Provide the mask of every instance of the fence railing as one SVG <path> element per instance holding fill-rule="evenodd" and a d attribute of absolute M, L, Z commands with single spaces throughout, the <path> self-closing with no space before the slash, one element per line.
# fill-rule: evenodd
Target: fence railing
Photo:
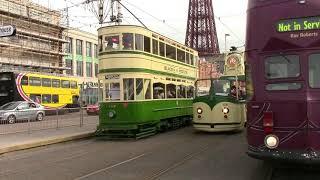
<path fill-rule="evenodd" d="M 38 109 L 33 109 L 9 110 L 3 111 L 5 112 L 0 112 L 0 135 L 13 133 L 26 132 L 30 132 L 38 130 L 51 129 L 57 129 L 67 127 L 76 126 L 80 127 L 89 126 L 96 126 L 98 123 L 98 113 L 94 111 L 87 113 L 86 108 L 70 108 L 48 109 Z"/>

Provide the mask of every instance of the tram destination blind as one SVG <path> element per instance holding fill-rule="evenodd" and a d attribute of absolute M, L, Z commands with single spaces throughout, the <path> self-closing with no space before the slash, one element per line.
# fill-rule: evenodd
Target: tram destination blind
<path fill-rule="evenodd" d="M 306 17 L 294 19 L 289 19 L 277 21 L 276 28 L 278 32 L 288 32 L 297 31 L 316 30 L 320 30 L 320 16 L 315 16 L 317 17 Z"/>

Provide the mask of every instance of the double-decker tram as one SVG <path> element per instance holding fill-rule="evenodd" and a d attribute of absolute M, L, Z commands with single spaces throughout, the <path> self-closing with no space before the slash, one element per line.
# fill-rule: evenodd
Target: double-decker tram
<path fill-rule="evenodd" d="M 230 52 L 225 57 L 224 75 L 218 78 L 204 79 L 200 79 L 196 81 L 196 91 L 193 103 L 193 125 L 196 130 L 212 132 L 225 131 L 233 131 L 242 130 L 246 121 L 245 110 L 245 85 L 244 62 L 243 53 L 237 52 Z"/>
<path fill-rule="evenodd" d="M 35 102 L 42 105 L 47 109 L 67 107 L 79 107 L 79 101 L 78 103 L 80 89 L 79 88 L 77 79 L 61 76 L 57 76 L 52 74 L 30 73 L 21 73 L 11 72 L 0 72 L 0 105 L 10 102 L 15 101 L 26 101 Z"/>
<path fill-rule="evenodd" d="M 115 26 L 109 26 L 98 29 L 99 38 L 99 71 L 98 78 L 103 87 L 101 99 L 99 101 L 100 108 L 99 123 L 97 130 L 97 135 L 113 138 L 139 138 L 155 134 L 156 132 L 179 127 L 189 123 L 192 118 L 192 100 L 194 93 L 194 83 L 197 77 L 197 52 L 181 44 L 143 27 L 127 25 L 119 25 Z"/>
<path fill-rule="evenodd" d="M 280 160 L 309 163 L 310 162 L 320 162 L 320 91 L 320 0 L 291 1 L 285 0 L 270 0 L 266 1 L 256 0 L 249 0 L 248 11 L 246 49 L 247 94 L 248 98 L 247 109 L 247 130 L 248 154 L 255 158 L 266 160 Z"/>

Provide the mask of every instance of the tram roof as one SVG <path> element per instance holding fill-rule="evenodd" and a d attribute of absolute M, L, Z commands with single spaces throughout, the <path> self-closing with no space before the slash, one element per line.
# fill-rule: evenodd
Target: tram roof
<path fill-rule="evenodd" d="M 156 35 L 162 38 L 163 38 L 171 43 L 176 44 L 191 51 L 193 51 L 193 52 L 198 54 L 198 51 L 183 44 L 177 41 L 156 32 L 147 28 L 141 26 L 135 25 L 113 25 L 111 26 L 104 26 L 97 29 L 98 31 L 102 29 L 109 28 L 137 28 L 142 29 L 146 31 L 148 31 L 155 34 Z"/>

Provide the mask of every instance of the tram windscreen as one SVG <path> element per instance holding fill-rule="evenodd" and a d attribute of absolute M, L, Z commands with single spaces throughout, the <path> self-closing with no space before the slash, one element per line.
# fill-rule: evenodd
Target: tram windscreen
<path fill-rule="evenodd" d="M 220 96 L 228 96 L 230 91 L 230 81 L 226 80 L 214 80 L 213 83 L 213 93 L 214 91 L 215 95 Z"/>
<path fill-rule="evenodd" d="M 198 80 L 197 83 L 197 89 L 196 96 L 200 97 L 201 96 L 207 96 L 211 94 L 211 93 L 215 93 L 212 95 L 221 96 L 229 96 L 230 88 L 230 81 L 228 80 L 221 80 L 218 79 L 214 80 Z"/>

